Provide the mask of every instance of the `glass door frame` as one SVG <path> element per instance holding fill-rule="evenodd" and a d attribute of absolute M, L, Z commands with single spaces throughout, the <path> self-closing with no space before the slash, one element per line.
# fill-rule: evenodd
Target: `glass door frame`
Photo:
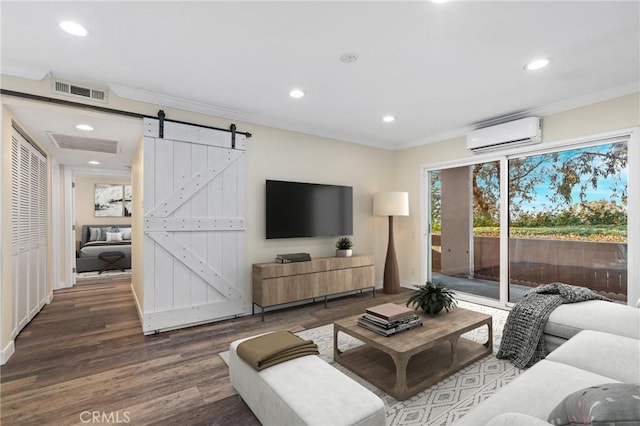
<path fill-rule="evenodd" d="M 640 259 L 640 185 L 632 183 L 640 181 L 640 127 L 632 128 L 552 142 L 493 153 L 470 156 L 456 160 L 421 166 L 421 180 L 420 184 L 421 196 L 421 213 L 420 224 L 423 238 L 420 245 L 421 255 L 420 277 L 422 283 L 432 279 L 431 232 L 431 185 L 430 172 L 443 169 L 468 166 L 480 163 L 500 161 L 500 264 L 499 301 L 466 293 L 458 293 L 457 297 L 461 300 L 499 307 L 509 307 L 513 305 L 509 300 L 509 246 L 508 163 L 509 159 L 532 155 L 549 153 L 567 149 L 581 148 L 603 144 L 615 140 L 626 139 L 628 150 L 627 178 L 628 184 L 627 213 L 628 217 L 627 234 L 628 256 L 629 262 L 627 266 L 628 281 L 627 296 L 627 304 L 633 306 L 640 303 L 640 262 L 635 262 L 631 259 Z"/>

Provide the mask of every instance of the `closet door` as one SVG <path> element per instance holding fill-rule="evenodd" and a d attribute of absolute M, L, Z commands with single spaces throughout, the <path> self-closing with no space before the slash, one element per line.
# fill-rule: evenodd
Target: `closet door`
<path fill-rule="evenodd" d="M 20 160 L 22 156 L 23 148 L 15 134 L 12 137 L 11 155 L 12 161 L 11 185 L 12 197 L 11 208 L 12 206 L 12 258 L 14 299 L 12 328 L 14 335 L 19 328 L 19 323 L 24 323 L 26 316 L 26 310 L 20 309 L 22 299 L 18 296 L 26 293 L 20 287 L 25 275 L 26 269 L 22 268 L 23 258 L 23 242 L 21 238 L 20 228 L 22 223 L 21 216 L 23 207 L 21 203 L 21 190 L 24 191 L 20 184 L 23 171 Z M 26 300 L 23 305 L 26 307 Z"/>
<path fill-rule="evenodd" d="M 47 160 L 40 154 L 38 160 L 39 165 L 38 186 L 39 197 L 38 202 L 38 225 L 37 229 L 38 237 L 38 289 L 37 293 L 38 307 L 38 311 L 43 307 L 47 300 L 48 295 L 47 286 Z"/>
<path fill-rule="evenodd" d="M 16 332 L 18 332 L 29 322 L 29 304 L 28 299 L 31 280 L 30 255 L 30 199 L 31 190 L 30 167 L 30 152 L 28 144 L 20 140 L 21 136 L 18 133 L 17 137 L 19 142 L 19 166 L 18 199 L 19 209 L 17 230 L 18 228 L 18 253 L 14 271 L 14 294 L 15 302 L 14 311 L 16 319 Z"/>
<path fill-rule="evenodd" d="M 46 251 L 46 184 L 46 158 L 23 137 L 15 128 L 12 134 L 12 239 L 14 306 L 13 334 L 17 334 L 39 311 L 45 303 L 47 294 L 46 278 L 47 274 Z"/>
<path fill-rule="evenodd" d="M 38 311 L 38 292 L 39 270 L 39 243 L 38 239 L 39 231 L 39 213 L 38 211 L 40 195 L 38 182 L 39 178 L 39 159 L 35 152 L 30 151 L 30 180 L 31 190 L 29 196 L 30 200 L 29 207 L 30 211 L 29 218 L 29 262 L 28 303 L 29 319 L 33 318 Z"/>

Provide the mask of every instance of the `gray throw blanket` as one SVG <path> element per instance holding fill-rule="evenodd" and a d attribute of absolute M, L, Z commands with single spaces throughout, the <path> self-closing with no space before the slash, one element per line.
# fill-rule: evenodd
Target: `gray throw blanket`
<path fill-rule="evenodd" d="M 547 320 L 552 311 L 562 304 L 598 299 L 612 301 L 586 288 L 560 283 L 552 283 L 537 287 L 529 291 L 520 302 L 515 305 L 510 312 L 504 327 L 503 334 L 499 350 L 496 357 L 502 359 L 507 359 L 519 368 L 525 368 L 531 366 L 546 356 L 547 352 L 542 334 Z"/>

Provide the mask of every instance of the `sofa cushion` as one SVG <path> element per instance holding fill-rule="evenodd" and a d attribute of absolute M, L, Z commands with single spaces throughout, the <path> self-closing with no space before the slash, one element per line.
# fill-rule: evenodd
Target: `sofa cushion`
<path fill-rule="evenodd" d="M 454 424 L 476 426 L 485 424 L 492 418 L 507 411 L 517 412 L 535 417 L 542 420 L 546 420 L 551 412 L 565 396 L 586 387 L 613 382 L 611 378 L 580 369 L 567 364 L 551 361 L 546 359 L 539 362 L 521 374 L 513 381 L 476 407 Z"/>
<path fill-rule="evenodd" d="M 557 349 L 549 354 L 546 359 L 552 361 L 566 364 L 620 381 L 632 383 L 637 382 L 640 377 L 640 340 L 591 330 L 583 330 Z"/>
<path fill-rule="evenodd" d="M 640 339 L 640 309 L 618 303 L 599 300 L 593 300 L 576 303 L 564 304 L 555 309 L 550 315 L 544 329 L 545 334 L 556 336 L 566 339 L 570 338 L 582 330 L 596 330 L 637 339 Z"/>
<path fill-rule="evenodd" d="M 608 383 L 583 389 L 568 395 L 552 412 L 549 417 L 549 422 L 555 425 L 581 425 L 636 424 L 640 424 L 640 385 L 625 383 Z"/>
<path fill-rule="evenodd" d="M 508 412 L 496 416 L 487 422 L 485 426 L 547 426 L 550 424 L 547 422 L 532 416 L 520 413 L 514 412 Z"/>
<path fill-rule="evenodd" d="M 543 334 L 543 336 L 545 344 L 547 350 L 547 354 L 555 350 L 560 346 L 567 342 L 567 339 L 552 335 L 547 334 Z"/>

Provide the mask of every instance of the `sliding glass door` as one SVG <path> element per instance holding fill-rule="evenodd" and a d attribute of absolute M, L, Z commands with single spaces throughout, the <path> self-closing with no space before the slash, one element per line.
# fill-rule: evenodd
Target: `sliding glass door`
<path fill-rule="evenodd" d="M 522 298 L 523 291 L 542 284 L 559 282 L 586 287 L 616 300 L 627 301 L 627 142 L 617 142 L 600 145 L 509 159 L 509 301 L 516 302 Z"/>
<path fill-rule="evenodd" d="M 427 170 L 425 174 L 427 239 L 427 278 L 444 282 L 458 292 L 513 303 L 519 301 L 527 291 L 540 285 L 555 282 L 584 286 L 618 301 L 627 301 L 627 229 L 628 175 L 627 137 L 550 151 L 497 157 L 493 160 Z M 506 169 L 501 174 L 501 165 Z"/>
<path fill-rule="evenodd" d="M 446 283 L 455 290 L 499 300 L 499 281 L 500 263 L 499 240 L 500 233 L 499 202 L 499 161 L 429 171 L 430 204 L 431 264 L 434 279 Z"/>

